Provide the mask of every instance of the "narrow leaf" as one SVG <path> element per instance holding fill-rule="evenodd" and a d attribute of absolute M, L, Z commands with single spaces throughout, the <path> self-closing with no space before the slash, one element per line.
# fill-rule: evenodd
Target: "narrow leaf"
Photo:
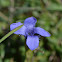
<path fill-rule="evenodd" d="M 23 25 L 20 26 L 14 29 L 7 34 L 3 37 L 2 38 L 1 40 L 0 38 L 0 43 L 3 41 L 12 34 L 16 31 L 20 29 Z"/>

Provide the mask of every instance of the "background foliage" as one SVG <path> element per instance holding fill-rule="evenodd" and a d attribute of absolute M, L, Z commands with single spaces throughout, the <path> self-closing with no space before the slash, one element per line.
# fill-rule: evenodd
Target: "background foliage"
<path fill-rule="evenodd" d="M 51 37 L 41 37 L 40 40 L 39 46 L 38 50 L 35 50 L 34 52 L 30 50 L 26 51 L 25 50 L 25 40 L 24 36 L 21 36 L 13 34 L 0 44 L 0 62 L 62 62 L 62 0 L 0 0 L 0 39 L 6 34 L 10 31 L 10 25 L 11 23 L 20 22 L 24 22 L 25 19 L 29 17 L 33 16 L 37 19 L 37 23 L 36 26 L 39 26 L 43 28 L 51 33 Z"/>

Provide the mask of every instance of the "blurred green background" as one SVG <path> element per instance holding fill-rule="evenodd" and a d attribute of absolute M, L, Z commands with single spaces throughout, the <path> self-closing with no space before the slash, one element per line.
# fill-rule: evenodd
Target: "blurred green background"
<path fill-rule="evenodd" d="M 34 52 L 30 50 L 26 51 L 25 46 L 25 40 L 24 36 L 13 34 L 4 41 L 1 43 L 0 44 L 0 62 L 62 62 L 62 0 L 0 0 L 0 39 L 10 31 L 10 24 L 18 22 L 22 22 L 23 23 L 25 19 L 29 17 L 34 16 L 37 20 L 36 26 L 42 27 L 43 28 L 47 31 L 50 32 L 51 36 L 49 37 L 41 37 L 40 40 L 39 46 L 38 50 L 35 50 Z"/>

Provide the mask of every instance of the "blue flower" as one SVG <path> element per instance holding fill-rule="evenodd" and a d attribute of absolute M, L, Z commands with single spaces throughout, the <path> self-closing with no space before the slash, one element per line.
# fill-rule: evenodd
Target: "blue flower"
<path fill-rule="evenodd" d="M 20 29 L 13 33 L 19 35 L 20 34 L 21 35 L 25 35 L 23 36 L 27 37 L 26 42 L 27 46 L 32 50 L 36 49 L 37 47 L 38 49 L 39 43 L 39 39 L 38 35 L 34 35 L 37 34 L 38 34 L 45 37 L 49 37 L 50 36 L 49 32 L 45 31 L 44 29 L 39 27 L 35 27 L 36 22 L 37 22 L 36 18 L 32 17 L 28 17 L 30 18 L 25 19 L 24 24 Z M 19 22 L 18 23 L 14 23 L 10 25 L 10 30 L 12 30 L 19 26 L 23 24 L 24 23 Z"/>

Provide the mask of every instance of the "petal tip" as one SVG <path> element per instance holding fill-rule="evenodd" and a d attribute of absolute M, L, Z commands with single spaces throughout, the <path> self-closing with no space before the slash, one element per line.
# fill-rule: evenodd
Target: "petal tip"
<path fill-rule="evenodd" d="M 51 35 L 52 34 L 48 33 L 47 37 L 50 37 Z"/>
<path fill-rule="evenodd" d="M 32 16 L 32 18 L 36 21 L 38 20 L 36 18 Z"/>

